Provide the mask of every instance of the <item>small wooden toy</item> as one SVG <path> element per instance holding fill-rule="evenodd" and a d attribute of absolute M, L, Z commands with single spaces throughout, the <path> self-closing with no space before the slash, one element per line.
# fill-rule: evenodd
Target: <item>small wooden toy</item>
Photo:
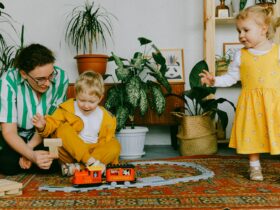
<path fill-rule="evenodd" d="M 45 147 L 49 147 L 49 152 L 52 154 L 57 156 L 58 158 L 58 147 L 62 146 L 62 140 L 59 138 L 45 138 L 44 141 L 44 145 Z"/>
<path fill-rule="evenodd" d="M 22 193 L 22 183 L 16 182 L 17 181 L 12 181 L 4 179 L 0 179 L 0 196 L 11 195 L 21 195 Z"/>

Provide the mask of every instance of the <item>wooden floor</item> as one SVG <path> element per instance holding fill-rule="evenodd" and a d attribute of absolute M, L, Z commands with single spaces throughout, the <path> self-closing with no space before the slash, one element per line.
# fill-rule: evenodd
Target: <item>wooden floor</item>
<path fill-rule="evenodd" d="M 156 159 L 163 158 L 167 158 L 180 156 L 179 150 L 178 149 L 176 150 L 170 145 L 146 145 L 144 150 L 146 154 L 139 160 Z M 228 145 L 226 144 L 218 144 L 218 150 L 217 155 L 236 155 L 236 153 L 234 149 L 228 148 Z"/>

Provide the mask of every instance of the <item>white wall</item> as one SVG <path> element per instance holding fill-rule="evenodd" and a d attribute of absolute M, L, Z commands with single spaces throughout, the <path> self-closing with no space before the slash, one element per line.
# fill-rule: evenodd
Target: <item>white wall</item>
<path fill-rule="evenodd" d="M 98 52 L 105 52 L 109 54 L 112 50 L 117 54 L 126 57 L 131 57 L 132 52 L 138 49 L 138 43 L 137 38 L 143 36 L 152 40 L 160 48 L 183 48 L 184 52 L 185 74 L 187 83 L 188 74 L 194 64 L 203 58 L 203 0 L 95 0 L 118 18 L 118 20 L 113 22 L 114 30 L 114 43 L 108 42 L 108 48 Z M 74 58 L 76 52 L 65 44 L 63 30 L 64 32 L 66 14 L 77 4 L 81 4 L 84 0 L 2 0 L 5 6 L 5 11 L 10 14 L 17 23 L 17 28 L 20 29 L 21 24 L 25 24 L 25 44 L 34 43 L 40 43 L 48 47 L 54 51 L 57 59 L 56 65 L 61 67 L 67 71 L 71 82 L 74 82 L 77 76 L 76 64 Z M 169 128 L 155 126 L 150 128 L 150 132 L 148 135 L 147 144 L 170 144 Z M 109 65 L 107 71 L 109 73 L 114 71 L 113 66 Z"/>

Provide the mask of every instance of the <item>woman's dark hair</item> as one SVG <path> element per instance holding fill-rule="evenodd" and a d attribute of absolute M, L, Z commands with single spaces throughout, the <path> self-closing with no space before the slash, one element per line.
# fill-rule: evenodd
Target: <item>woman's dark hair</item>
<path fill-rule="evenodd" d="M 41 66 L 55 62 L 55 58 L 52 52 L 47 48 L 46 47 L 39 44 L 32 44 L 22 49 L 18 55 L 15 59 L 15 67 L 20 70 L 22 70 L 28 73 L 34 69 L 38 66 Z"/>

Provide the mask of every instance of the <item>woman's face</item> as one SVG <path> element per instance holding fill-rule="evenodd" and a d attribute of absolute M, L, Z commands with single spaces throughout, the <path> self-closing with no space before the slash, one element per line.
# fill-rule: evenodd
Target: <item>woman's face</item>
<path fill-rule="evenodd" d="M 28 73 L 27 73 L 22 70 L 20 70 L 21 76 L 28 81 L 28 82 L 34 91 L 41 94 L 47 91 L 51 83 L 52 79 L 56 76 L 56 72 L 52 63 L 41 66 L 38 66 L 32 70 Z"/>

